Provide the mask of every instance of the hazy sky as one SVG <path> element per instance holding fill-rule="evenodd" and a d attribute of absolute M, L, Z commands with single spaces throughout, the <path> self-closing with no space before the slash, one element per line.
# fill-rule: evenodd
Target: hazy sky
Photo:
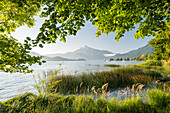
<path fill-rule="evenodd" d="M 134 35 L 136 29 L 132 31 L 125 33 L 125 36 L 118 42 L 114 40 L 115 33 L 111 33 L 108 35 L 102 34 L 99 38 L 95 38 L 95 33 L 97 29 L 97 28 L 90 23 L 91 22 L 86 22 L 85 27 L 84 27 L 79 31 L 78 32 L 76 36 L 68 36 L 66 39 L 66 43 L 58 41 L 54 44 L 49 44 L 44 46 L 44 48 L 38 48 L 40 47 L 33 48 L 32 52 L 33 51 L 43 55 L 47 54 L 58 53 L 64 53 L 73 51 L 82 47 L 86 45 L 93 48 L 104 50 L 108 50 L 114 53 L 123 53 L 145 46 L 151 38 L 152 37 L 147 37 L 144 39 L 138 39 L 140 40 L 133 39 L 133 35 Z M 27 37 L 28 36 L 32 38 L 34 40 L 38 33 L 42 23 L 43 23 L 44 19 L 42 19 L 37 16 L 35 17 L 37 21 L 35 26 L 33 28 L 29 28 L 25 26 L 18 28 L 13 34 L 12 32 L 12 36 L 19 40 L 21 42 L 23 42 L 26 36 Z"/>

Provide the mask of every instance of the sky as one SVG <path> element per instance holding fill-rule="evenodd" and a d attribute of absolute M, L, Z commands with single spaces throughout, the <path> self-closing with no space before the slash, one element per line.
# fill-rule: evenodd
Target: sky
<path fill-rule="evenodd" d="M 79 31 L 78 32 L 76 36 L 70 36 L 66 37 L 66 43 L 62 42 L 58 39 L 56 43 L 54 44 L 48 44 L 44 45 L 44 48 L 35 47 L 31 50 L 34 52 L 38 53 L 42 55 L 50 54 L 61 53 L 71 52 L 76 50 L 84 46 L 88 46 L 93 48 L 103 50 L 107 50 L 114 53 L 125 53 L 132 50 L 137 49 L 141 47 L 145 46 L 152 37 L 147 37 L 144 39 L 139 38 L 138 40 L 134 39 L 133 36 L 135 32 L 138 29 L 135 29 L 129 32 L 125 33 L 124 37 L 119 40 L 119 42 L 118 42 L 114 40 L 114 36 L 116 36 L 116 33 L 111 33 L 108 35 L 103 34 L 98 38 L 96 38 L 95 33 L 97 29 L 96 27 L 92 25 L 88 20 L 83 28 Z M 24 39 L 28 36 L 32 38 L 34 40 L 39 32 L 39 29 L 44 21 L 45 20 L 37 16 L 34 18 L 38 21 L 35 22 L 36 25 L 34 27 L 30 28 L 26 27 L 28 26 L 23 26 L 17 29 L 16 30 L 16 31 L 11 34 L 14 38 L 18 39 L 18 41 L 23 43 Z"/>

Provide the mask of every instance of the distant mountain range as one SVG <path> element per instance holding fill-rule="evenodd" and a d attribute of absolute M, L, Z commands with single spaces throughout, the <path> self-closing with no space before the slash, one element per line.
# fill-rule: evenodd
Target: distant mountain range
<path fill-rule="evenodd" d="M 106 50 L 102 50 L 96 49 L 86 46 L 79 48 L 79 49 L 72 52 L 70 52 L 63 54 L 57 54 L 59 53 L 53 54 L 48 54 L 44 56 L 44 59 L 48 61 L 74 61 L 91 60 L 101 60 L 112 58 L 114 59 L 119 58 L 135 58 L 144 54 L 146 55 L 154 53 L 153 52 L 154 48 L 150 47 L 147 43 L 147 45 L 136 50 L 133 50 L 129 52 L 122 54 L 115 54 L 111 52 Z M 31 55 L 37 56 L 41 55 L 40 54 L 33 52 L 31 52 Z M 106 57 L 107 55 L 107 58 Z"/>
<path fill-rule="evenodd" d="M 44 57 L 43 60 L 50 61 L 85 61 L 85 59 L 71 59 L 65 58 L 58 56 L 50 58 L 52 57 L 50 57 L 44 56 L 46 55 L 41 55 L 35 52 L 31 52 L 29 53 L 33 56 L 43 56 Z"/>
<path fill-rule="evenodd" d="M 106 50 L 101 50 L 95 49 L 87 46 L 83 46 L 85 47 L 82 47 L 75 51 L 66 53 L 64 54 L 49 54 L 45 56 L 49 57 L 60 56 L 60 57 L 72 59 L 78 59 L 93 60 L 101 60 L 105 59 L 104 53 L 105 54 L 113 54 L 113 53 Z"/>
<path fill-rule="evenodd" d="M 154 50 L 154 48 L 149 46 L 149 44 L 146 45 L 146 46 L 139 48 L 135 50 L 133 50 L 129 52 L 122 54 L 117 54 L 111 58 L 114 58 L 112 59 L 121 58 L 135 58 L 144 54 L 145 55 L 152 54 Z"/>
<path fill-rule="evenodd" d="M 65 58 L 58 56 L 52 58 L 45 56 L 44 55 L 44 59 L 48 61 L 85 61 L 85 59 L 79 59 L 81 58 L 77 59 L 71 59 Z"/>

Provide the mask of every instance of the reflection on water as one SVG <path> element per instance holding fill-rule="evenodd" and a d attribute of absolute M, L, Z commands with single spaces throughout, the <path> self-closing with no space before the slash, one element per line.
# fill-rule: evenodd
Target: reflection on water
<path fill-rule="evenodd" d="M 21 94 L 25 92 L 32 92 L 37 94 L 38 92 L 31 86 L 35 84 L 32 74 L 36 75 L 40 74 L 40 76 L 43 71 L 47 71 L 50 69 L 58 69 L 61 65 L 62 70 L 58 73 L 59 75 L 64 74 L 70 74 L 74 75 L 75 74 L 79 74 L 83 72 L 90 72 L 101 71 L 105 71 L 113 69 L 113 68 L 103 66 L 106 64 L 117 64 L 123 66 L 130 65 L 132 65 L 143 62 L 141 61 L 114 61 L 110 62 L 94 61 L 67 61 L 63 62 L 59 61 L 48 61 L 48 62 L 40 66 L 38 65 L 30 66 L 35 70 L 34 72 L 30 74 L 26 74 L 16 73 L 12 74 L 8 73 L 0 72 L 0 101 L 3 101 L 15 96 L 16 95 Z"/>

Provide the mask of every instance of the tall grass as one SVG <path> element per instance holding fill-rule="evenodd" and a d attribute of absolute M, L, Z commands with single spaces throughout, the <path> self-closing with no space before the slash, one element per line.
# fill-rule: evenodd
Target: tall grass
<path fill-rule="evenodd" d="M 148 102 L 149 104 L 154 106 L 157 107 L 168 107 L 169 106 L 170 108 L 170 93 L 162 93 L 162 91 L 157 89 L 153 90 L 152 90 L 148 92 L 148 97 L 149 95 Z"/>
<path fill-rule="evenodd" d="M 83 73 L 80 75 L 69 75 L 55 76 L 50 82 L 50 83 L 53 82 L 60 80 L 61 80 L 60 82 L 56 84 L 55 88 L 55 91 L 60 93 L 63 94 L 81 94 L 90 92 L 92 87 L 95 86 L 96 89 L 101 88 L 104 84 L 108 83 L 108 90 L 115 90 L 118 88 L 124 88 L 128 86 L 132 86 L 134 84 L 140 83 L 146 85 L 150 85 L 150 83 L 154 80 L 152 79 L 156 79 L 161 76 L 160 74 L 156 72 L 149 69 L 146 69 L 144 70 L 138 67 L 122 67 L 111 71 L 98 72 L 92 73 Z M 54 90 L 51 90 L 52 93 Z"/>
<path fill-rule="evenodd" d="M 165 72 L 164 72 L 169 78 L 170 76 L 170 61 L 166 62 L 164 62 L 164 64 Z"/>
<path fill-rule="evenodd" d="M 30 93 L 26 93 L 22 95 L 13 98 L 4 102 L 0 102 L 0 113 L 19 113 L 17 112 L 26 113 L 33 113 L 31 112 L 38 113 L 151 113 L 167 113 L 169 112 L 170 102 L 170 93 L 167 93 L 160 90 L 152 90 L 148 92 L 147 102 L 143 102 L 141 98 L 140 97 L 127 99 L 122 101 L 118 101 L 113 98 L 109 99 L 109 100 L 103 97 L 100 97 L 96 100 L 94 100 L 94 96 L 92 95 L 82 95 L 78 96 L 72 95 L 64 96 L 52 94 L 46 94 L 42 96 L 38 96 L 34 94 Z"/>

